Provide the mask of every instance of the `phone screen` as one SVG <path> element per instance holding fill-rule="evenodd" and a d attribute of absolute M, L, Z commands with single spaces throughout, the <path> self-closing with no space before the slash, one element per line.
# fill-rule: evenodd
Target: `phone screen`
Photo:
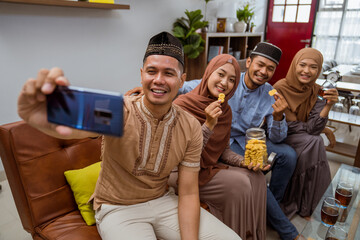
<path fill-rule="evenodd" d="M 118 136 L 122 136 L 123 130 L 123 97 L 118 93 L 75 87 L 57 86 L 53 93 L 47 96 L 47 111 L 48 121 L 53 123 L 67 126 L 83 130 L 95 132 L 103 134 Z"/>

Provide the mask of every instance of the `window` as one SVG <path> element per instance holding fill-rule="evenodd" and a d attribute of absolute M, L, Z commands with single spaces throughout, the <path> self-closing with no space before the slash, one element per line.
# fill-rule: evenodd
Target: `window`
<path fill-rule="evenodd" d="M 338 64 L 360 64 L 360 0 L 320 0 L 319 10 L 317 14 L 312 44 L 314 48 L 315 48 L 322 52 L 324 56 L 324 60 L 336 60 Z"/>
<path fill-rule="evenodd" d="M 312 0 L 274 0 L 273 14 L 272 19 L 273 22 L 289 22 L 304 23 L 308 23 L 310 14 Z"/>

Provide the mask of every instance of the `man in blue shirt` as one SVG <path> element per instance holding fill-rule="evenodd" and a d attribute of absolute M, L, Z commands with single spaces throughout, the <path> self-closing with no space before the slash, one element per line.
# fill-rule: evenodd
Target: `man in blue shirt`
<path fill-rule="evenodd" d="M 232 120 L 230 144 L 232 150 L 240 155 L 244 155 L 245 149 L 245 135 L 247 129 L 255 127 L 266 126 L 267 138 L 266 142 L 268 154 L 272 152 L 276 153 L 275 162 L 272 168 L 271 178 L 269 186 L 267 190 L 267 220 L 279 234 L 282 239 L 294 239 L 298 235 L 298 231 L 281 210 L 279 203 L 282 199 L 288 183 L 293 173 L 296 166 L 297 155 L 291 147 L 281 142 L 287 137 L 287 123 L 284 115 L 284 111 L 288 106 L 286 101 L 281 95 L 277 93 L 273 96 L 269 96 L 269 91 L 273 89 L 271 85 L 267 83 L 272 77 L 279 62 L 282 52 L 278 47 L 269 43 L 262 42 L 255 47 L 250 56 L 246 61 L 247 71 L 242 73 L 239 85 L 234 95 L 228 102 L 232 110 Z M 180 95 L 186 93 L 192 90 L 199 84 L 201 80 L 193 80 L 184 83 L 183 87 L 179 91 Z"/>

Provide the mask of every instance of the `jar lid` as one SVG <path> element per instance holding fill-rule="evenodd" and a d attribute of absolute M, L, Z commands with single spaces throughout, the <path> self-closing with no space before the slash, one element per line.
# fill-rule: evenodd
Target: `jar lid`
<path fill-rule="evenodd" d="M 265 137 L 265 130 L 261 128 L 251 128 L 246 130 L 246 136 L 254 138 L 261 138 Z"/>
<path fill-rule="evenodd" d="M 258 132 L 265 133 L 265 130 L 263 128 L 259 128 L 255 127 L 254 128 L 250 128 L 246 130 L 246 133 L 251 132 Z"/>

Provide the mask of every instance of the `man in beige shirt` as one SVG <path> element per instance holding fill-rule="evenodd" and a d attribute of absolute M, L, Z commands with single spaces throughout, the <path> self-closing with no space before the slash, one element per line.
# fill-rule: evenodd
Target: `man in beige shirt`
<path fill-rule="evenodd" d="M 180 108 L 171 103 L 184 81 L 186 76 L 183 72 L 184 59 L 182 46 L 178 39 L 165 31 L 151 38 L 144 57 L 144 63 L 141 72 L 141 81 L 145 94 L 141 97 L 124 97 L 124 133 L 122 137 L 103 136 L 102 157 L 102 167 L 94 195 L 94 204 L 96 222 L 100 234 L 103 239 L 235 239 L 241 239 L 233 231 L 199 206 L 198 173 L 200 166 L 200 156 L 202 148 L 202 134 L 199 122 Z M 25 121 L 34 127 L 52 136 L 67 139 L 91 137 L 96 137 L 100 134 L 73 129 L 49 123 L 46 116 L 46 95 L 52 93 L 56 85 L 70 85 L 60 68 L 54 68 L 50 70 L 40 70 L 36 79 L 30 79 L 25 83 L 18 100 L 18 113 Z M 168 178 L 173 167 L 179 167 L 178 196 L 166 190 Z"/>

